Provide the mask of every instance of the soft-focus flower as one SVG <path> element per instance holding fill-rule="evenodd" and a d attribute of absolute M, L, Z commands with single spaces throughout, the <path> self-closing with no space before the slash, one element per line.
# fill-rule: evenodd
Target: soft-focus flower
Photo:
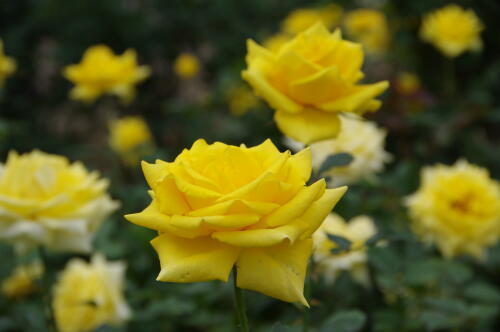
<path fill-rule="evenodd" d="M 146 155 L 151 152 L 151 148 L 154 146 L 152 135 L 148 126 L 142 117 L 136 116 L 127 116 L 120 119 L 114 120 L 110 125 L 109 143 L 112 149 L 116 151 L 121 157 L 124 162 L 127 166 L 136 166 L 142 156 Z"/>
<path fill-rule="evenodd" d="M 357 41 L 362 43 L 368 53 L 377 54 L 385 52 L 390 42 L 390 34 L 388 24 L 384 13 L 378 10 L 365 8 L 351 11 L 345 17 L 345 21 L 344 23 L 346 28 L 347 34 Z"/>
<path fill-rule="evenodd" d="M 294 35 L 307 29 L 318 22 L 322 23 L 329 29 L 335 27 L 339 22 L 343 11 L 341 7 L 334 4 L 332 4 L 325 7 L 316 9 L 310 8 L 303 8 L 292 11 L 282 22 L 282 30 L 287 34 Z"/>
<path fill-rule="evenodd" d="M 318 23 L 300 34 L 287 43 L 277 52 L 272 52 L 260 46 L 251 40 L 248 40 L 247 69 L 242 72 L 242 76 L 253 88 L 256 94 L 262 97 L 276 110 L 275 119 L 280 130 L 290 137 L 304 143 L 309 143 L 320 140 L 335 137 L 340 129 L 339 112 L 350 112 L 360 114 L 379 109 L 381 102 L 374 99 L 388 87 L 387 81 L 364 85 L 357 83 L 363 76 L 361 69 L 363 61 L 363 51 L 361 45 L 341 39 L 339 30 L 332 34 L 322 24 Z"/>
<path fill-rule="evenodd" d="M 63 332 L 81 332 L 92 331 L 102 325 L 107 324 L 115 326 L 120 325 L 130 318 L 131 311 L 123 296 L 123 289 L 125 270 L 125 264 L 121 261 L 109 262 L 101 255 L 97 254 L 92 257 L 90 264 L 81 259 L 75 258 L 70 261 L 59 277 L 54 289 L 52 304 L 58 331 Z"/>
<path fill-rule="evenodd" d="M 257 291 L 284 301 L 307 303 L 303 295 L 304 278 L 312 247 L 311 236 L 344 193 L 347 187 L 327 190 L 323 179 L 306 186 L 311 174 L 311 156 L 308 148 L 294 155 L 288 151 L 281 153 L 270 140 L 254 147 L 228 145 L 218 142 L 210 145 L 200 138 L 189 150 L 184 150 L 172 163 L 157 160 L 155 164 L 143 163 L 143 171 L 151 189 L 152 203 L 141 213 L 126 215 L 127 219 L 135 224 L 156 230 L 160 234 L 151 242 L 160 257 L 161 269 L 157 280 L 173 282 L 194 282 L 218 279 L 226 282 L 234 265 L 238 268 L 237 283 L 238 287 Z"/>
<path fill-rule="evenodd" d="M 68 160 L 62 156 L 47 154 L 36 150 L 30 153 L 19 155 L 15 152 L 10 152 L 5 165 L 0 165 L 0 238 L 13 244 L 18 251 L 25 251 L 35 246 L 43 245 L 54 250 L 80 252 L 90 251 L 92 237 L 100 224 L 110 213 L 116 209 L 118 204 L 110 199 L 106 192 L 109 182 L 105 179 L 100 179 L 97 172 L 88 172 L 82 163 L 78 162 L 70 164 Z"/>
<path fill-rule="evenodd" d="M 415 94 L 416 92 L 420 90 L 421 86 L 420 80 L 418 76 L 413 73 L 405 72 L 400 72 L 396 78 L 395 86 L 394 87 L 396 91 L 402 95 L 406 96 Z"/>
<path fill-rule="evenodd" d="M 199 73 L 200 69 L 200 63 L 199 59 L 195 55 L 188 53 L 182 53 L 175 59 L 174 66 L 174 70 L 176 74 L 180 77 L 184 79 L 188 79 L 194 77 Z"/>
<path fill-rule="evenodd" d="M 36 281 L 43 273 L 43 265 L 39 262 L 33 262 L 33 263 L 16 267 L 10 276 L 2 282 L 2 292 L 6 297 L 11 298 L 19 299 L 31 294 L 35 291 L 36 287 Z"/>
<path fill-rule="evenodd" d="M 267 49 L 274 53 L 278 53 L 281 48 L 284 45 L 288 42 L 293 38 L 289 35 L 284 33 L 280 33 L 273 35 L 268 38 L 263 42 L 263 46 Z"/>
<path fill-rule="evenodd" d="M 257 98 L 247 86 L 238 86 L 235 88 L 230 90 L 228 94 L 229 109 L 232 114 L 238 116 L 242 115 L 246 113 L 250 110 L 259 106 L 259 101 Z"/>
<path fill-rule="evenodd" d="M 6 78 L 10 76 L 16 69 L 16 63 L 14 59 L 5 55 L 4 50 L 3 42 L 0 38 L 0 87 L 2 86 Z"/>
<path fill-rule="evenodd" d="M 310 145 L 312 156 L 313 167 L 317 172 L 328 156 L 343 153 L 348 153 L 353 157 L 353 161 L 346 166 L 334 167 L 330 170 L 325 171 L 322 175 L 329 177 L 329 184 L 335 186 L 353 183 L 361 179 L 369 179 L 384 169 L 384 164 L 391 160 L 391 155 L 384 150 L 386 131 L 377 127 L 375 123 L 358 118 L 353 117 L 341 116 L 341 132 L 336 138 L 317 142 Z M 287 143 L 293 150 L 301 148 L 300 143 L 289 140 Z"/>
<path fill-rule="evenodd" d="M 472 10 L 466 10 L 455 4 L 450 4 L 425 16 L 420 31 L 420 35 L 423 40 L 433 44 L 437 48 L 446 56 L 451 58 L 455 57 L 468 50 L 475 51 L 479 51 L 482 47 L 482 42 L 480 37 L 480 33 L 484 28 L 483 24 Z"/>
<path fill-rule="evenodd" d="M 91 102 L 103 94 L 110 94 L 118 96 L 125 102 L 129 102 L 135 96 L 135 85 L 144 80 L 150 75 L 150 70 L 148 66 L 139 66 L 137 63 L 137 56 L 135 51 L 130 49 L 125 51 L 122 55 L 115 55 L 111 49 L 105 45 L 98 45 L 90 47 L 86 50 L 80 63 L 76 65 L 67 66 L 64 71 L 64 76 L 76 85 L 70 92 L 71 98 L 87 102 Z"/>
<path fill-rule="evenodd" d="M 333 283 L 338 276 L 343 271 L 350 271 L 352 275 L 356 280 L 364 285 L 369 285 L 369 279 L 366 266 L 367 256 L 365 250 L 365 242 L 376 234 L 376 228 L 372 219 L 367 216 L 359 216 L 352 219 L 347 223 L 343 218 L 334 213 L 328 215 L 324 222 L 317 231 L 313 234 L 314 246 L 314 260 L 316 261 L 318 270 L 321 274 L 327 283 Z M 337 248 L 337 244 L 328 238 L 328 234 L 340 236 L 352 242 L 350 251 L 338 253 L 332 253 L 332 249 Z"/>
<path fill-rule="evenodd" d="M 496 243 L 499 239 L 500 229 L 500 187 L 498 182 L 490 178 L 487 170 L 471 164 L 464 160 L 460 160 L 452 166 L 440 165 L 424 168 L 421 177 L 421 184 L 418 190 L 406 200 L 410 215 L 413 221 L 413 229 L 424 241 L 436 244 L 444 256 L 450 257 L 462 254 L 468 254 L 480 259 L 484 257 L 485 248 Z"/>

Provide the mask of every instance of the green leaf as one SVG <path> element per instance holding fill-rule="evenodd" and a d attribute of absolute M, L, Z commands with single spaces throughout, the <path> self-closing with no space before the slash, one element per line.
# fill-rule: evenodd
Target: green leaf
<path fill-rule="evenodd" d="M 354 159 L 354 158 L 351 154 L 347 153 L 340 153 L 332 155 L 331 155 L 326 158 L 321 165 L 319 169 L 318 173 L 321 174 L 335 167 L 341 167 L 349 165 Z"/>
<path fill-rule="evenodd" d="M 341 311 L 333 315 L 327 319 L 320 329 L 320 332 L 356 332 L 361 330 L 366 321 L 366 317 L 364 313 L 358 310 L 348 310 L 344 311 Z"/>
<path fill-rule="evenodd" d="M 474 282 L 466 287 L 464 291 L 464 295 L 468 298 L 475 301 L 479 302 L 483 302 L 500 303 L 500 292 L 497 288 L 492 285 L 485 282 Z"/>
<path fill-rule="evenodd" d="M 272 326 L 271 332 L 298 332 L 302 329 L 300 327 L 296 326 L 291 326 L 283 325 L 282 323 L 278 322 Z"/>
<path fill-rule="evenodd" d="M 333 234 L 326 234 L 329 239 L 329 240 L 337 244 L 337 247 L 331 249 L 331 253 L 336 254 L 337 254 L 348 251 L 351 249 L 352 242 L 349 240 L 341 236 Z"/>

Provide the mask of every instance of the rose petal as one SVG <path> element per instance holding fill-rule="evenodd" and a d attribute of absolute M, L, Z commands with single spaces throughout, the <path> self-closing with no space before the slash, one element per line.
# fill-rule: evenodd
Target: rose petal
<path fill-rule="evenodd" d="M 306 109 L 298 114 L 291 114 L 281 111 L 277 111 L 274 118 L 279 128 L 285 135 L 303 143 L 309 144 L 317 141 L 336 137 L 340 129 L 340 121 L 337 114 L 310 109 Z"/>
<path fill-rule="evenodd" d="M 292 245 L 286 243 L 269 248 L 254 248 L 244 249 L 241 253 L 237 261 L 237 286 L 241 288 L 253 290 L 278 299 L 288 302 L 299 302 L 308 307 L 308 303 L 303 294 L 304 282 L 308 260 L 311 252 L 312 242 L 309 238 L 308 240 L 299 241 Z"/>
<path fill-rule="evenodd" d="M 161 270 L 156 280 L 171 282 L 195 282 L 213 280 L 215 279 L 227 282 L 230 273 L 239 253 L 239 249 L 220 243 L 209 238 L 186 239 L 170 235 L 165 233 L 152 240 L 151 243 L 157 252 L 160 260 Z"/>
<path fill-rule="evenodd" d="M 337 67 L 328 67 L 317 72 L 310 76 L 292 82 L 289 87 L 290 96 L 296 100 L 306 104 L 317 104 L 324 103 L 337 97 L 345 89 L 345 85 L 341 79 Z"/>

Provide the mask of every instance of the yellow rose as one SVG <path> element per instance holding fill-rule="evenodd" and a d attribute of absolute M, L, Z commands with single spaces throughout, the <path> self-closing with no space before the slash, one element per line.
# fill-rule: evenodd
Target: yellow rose
<path fill-rule="evenodd" d="M 319 270 L 327 283 L 333 283 L 342 271 L 350 271 L 355 279 L 363 285 L 369 285 L 369 278 L 366 266 L 367 258 L 365 247 L 365 242 L 376 234 L 376 228 L 372 219 L 367 216 L 358 216 L 347 222 L 340 216 L 332 213 L 328 215 L 324 222 L 317 231 L 313 234 L 314 244 L 314 254 L 313 256 Z M 330 251 L 338 246 L 337 244 L 328 238 L 328 234 L 342 236 L 351 242 L 351 247 L 349 251 L 336 254 Z"/>
<path fill-rule="evenodd" d="M 390 43 L 390 34 L 388 24 L 385 16 L 383 12 L 373 9 L 368 9 L 364 8 L 364 9 L 353 10 L 346 15 L 344 23 L 348 35 L 354 39 L 362 43 L 365 47 L 368 53 L 377 54 L 385 52 Z"/>
<path fill-rule="evenodd" d="M 121 262 L 108 262 L 102 255 L 96 254 L 89 263 L 77 258 L 71 260 L 61 274 L 54 288 L 52 304 L 57 327 L 59 332 L 83 332 L 92 331 L 102 325 L 107 324 L 116 326 L 122 324 L 131 317 L 131 312 L 123 296 L 123 288 L 125 269 L 125 264 Z"/>
<path fill-rule="evenodd" d="M 142 117 L 136 116 L 128 116 L 113 121 L 110 125 L 109 143 L 112 149 L 116 151 L 121 157 L 124 163 L 128 166 L 135 166 L 139 161 L 140 157 L 149 153 L 154 144 L 152 135 L 147 124 Z"/>
<path fill-rule="evenodd" d="M 339 112 L 351 112 L 361 114 L 379 109 L 381 102 L 374 99 L 388 87 L 387 81 L 364 85 L 356 84 L 363 76 L 361 69 L 363 61 L 363 51 L 361 45 L 342 40 L 338 29 L 333 35 L 322 25 L 318 23 L 300 34 L 281 47 L 278 52 L 272 52 L 248 40 L 247 68 L 242 74 L 243 78 L 253 87 L 256 94 L 262 97 L 276 110 L 275 117 L 278 126 L 284 134 L 303 143 L 307 143 L 335 137 L 340 130 Z"/>
<path fill-rule="evenodd" d="M 25 297 L 29 295 L 35 291 L 36 287 L 35 281 L 43 274 L 43 265 L 39 262 L 34 262 L 27 265 L 23 265 L 16 267 L 12 274 L 6 279 L 2 282 L 2 286 L 1 290 L 4 295 L 9 298 L 19 299 Z"/>
<path fill-rule="evenodd" d="M 484 257 L 485 248 L 496 243 L 500 234 L 500 187 L 498 182 L 490 178 L 487 170 L 471 164 L 464 160 L 460 160 L 452 166 L 439 165 L 423 168 L 420 188 L 406 200 L 413 223 L 414 231 L 426 242 L 435 243 L 443 254 L 448 257 L 464 254 L 469 254 L 480 259 Z"/>
<path fill-rule="evenodd" d="M 313 169 L 318 171 L 324 162 L 329 156 L 341 153 L 349 153 L 353 158 L 352 162 L 346 166 L 336 167 L 326 171 L 322 175 L 329 177 L 329 184 L 335 186 L 354 183 L 362 179 L 372 179 L 378 173 L 384 169 L 384 165 L 392 159 L 390 154 L 384 150 L 386 131 L 377 127 L 375 123 L 355 117 L 341 116 L 341 133 L 335 138 L 313 143 L 310 146 L 312 157 Z M 289 139 L 286 143 L 294 150 L 303 148 L 300 144 Z"/>
<path fill-rule="evenodd" d="M 100 178 L 97 172 L 89 173 L 79 161 L 72 164 L 63 156 L 51 155 L 36 150 L 28 154 L 20 155 L 15 152 L 10 152 L 5 166 L 0 165 L 0 238 L 13 244 L 18 251 L 25 251 L 35 246 L 43 245 L 54 250 L 81 252 L 90 251 L 92 237 L 100 224 L 110 213 L 116 209 L 118 204 L 110 199 L 106 192 L 108 181 Z"/>
<path fill-rule="evenodd" d="M 188 53 L 182 53 L 175 59 L 174 66 L 174 70 L 176 74 L 180 77 L 184 79 L 188 79 L 194 77 L 199 73 L 200 69 L 200 63 L 199 59 L 195 55 Z"/>
<path fill-rule="evenodd" d="M 395 86 L 395 90 L 402 95 L 406 96 L 414 94 L 420 90 L 421 86 L 420 80 L 418 76 L 412 73 L 406 72 L 402 72 L 397 75 Z"/>
<path fill-rule="evenodd" d="M 263 46 L 267 49 L 274 53 L 278 52 L 281 48 L 284 45 L 292 39 L 292 38 L 294 38 L 287 34 L 282 33 L 278 33 L 278 34 L 273 35 L 268 38 L 263 42 Z"/>
<path fill-rule="evenodd" d="M 282 30 L 287 34 L 294 35 L 305 30 L 318 22 L 322 22 L 327 28 L 332 28 L 338 24 L 343 11 L 341 6 L 333 4 L 319 9 L 305 8 L 297 9 L 291 12 L 284 20 L 282 24 Z"/>
<path fill-rule="evenodd" d="M 151 190 L 152 203 L 141 213 L 126 215 L 127 219 L 135 224 L 156 230 L 160 234 L 151 242 L 160 257 L 161 269 L 157 280 L 173 282 L 194 282 L 218 279 L 226 282 L 233 266 L 237 267 L 237 287 L 250 289 L 284 301 L 307 303 L 303 295 L 304 278 L 312 244 L 311 236 L 348 188 L 326 189 L 323 179 L 309 186 L 305 186 L 311 174 L 311 156 L 308 148 L 293 156 L 288 150 L 281 154 L 270 140 L 251 148 L 242 145 L 238 147 L 217 142 L 210 145 L 200 139 L 194 143 L 190 150 L 185 150 L 172 162 L 156 161 L 155 165 L 143 162 L 143 170 Z"/>
<path fill-rule="evenodd" d="M 15 60 L 10 57 L 6 56 L 4 52 L 4 48 L 2 40 L 0 38 L 0 87 L 2 86 L 6 78 L 11 75 L 16 69 L 16 64 Z"/>
<path fill-rule="evenodd" d="M 235 88 L 230 90 L 228 94 L 229 109 L 232 114 L 238 116 L 244 115 L 246 113 L 250 110 L 259 107 L 259 101 L 253 93 L 249 89 L 247 86 L 238 86 Z"/>
<path fill-rule="evenodd" d="M 450 4 L 425 16 L 420 31 L 420 35 L 423 40 L 432 44 L 437 48 L 446 56 L 452 58 L 457 56 L 468 50 L 475 51 L 479 51 L 482 47 L 482 42 L 480 37 L 480 33 L 484 28 L 483 24 L 472 10 L 464 10 L 459 6 L 454 4 Z"/>
<path fill-rule="evenodd" d="M 105 45 L 97 45 L 87 49 L 84 54 L 80 64 L 67 66 L 64 71 L 64 76 L 76 85 L 70 92 L 71 98 L 88 102 L 93 102 L 95 99 L 104 94 L 111 94 L 120 97 L 124 102 L 128 102 L 132 100 L 135 94 L 135 85 L 144 80 L 150 76 L 150 70 L 148 66 L 138 66 L 136 52 L 130 49 L 125 51 L 122 55 L 115 55 L 111 49 Z"/>

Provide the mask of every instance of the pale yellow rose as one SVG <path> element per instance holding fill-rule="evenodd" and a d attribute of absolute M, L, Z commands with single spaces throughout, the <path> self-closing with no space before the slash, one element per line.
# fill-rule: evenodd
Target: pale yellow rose
<path fill-rule="evenodd" d="M 386 131 L 380 128 L 373 122 L 364 120 L 361 118 L 350 116 L 341 116 L 341 132 L 336 138 L 315 142 L 310 145 L 312 156 L 313 169 L 318 172 L 322 165 L 329 156 L 341 153 L 348 153 L 354 158 L 347 166 L 334 167 L 325 171 L 322 175 L 328 177 L 329 185 L 336 186 L 354 183 L 362 179 L 369 180 L 374 179 L 377 173 L 383 171 L 385 164 L 392 160 L 391 156 L 384 148 L 386 135 Z M 303 148 L 301 144 L 292 140 L 287 140 L 286 143 L 289 147 L 295 150 Z"/>
<path fill-rule="evenodd" d="M 0 38 L 0 87 L 2 86 L 6 78 L 10 76 L 15 72 L 16 68 L 16 62 L 13 58 L 6 56 L 4 52 L 4 48 L 2 40 Z"/>
<path fill-rule="evenodd" d="M 91 250 L 91 243 L 92 237 L 103 220 L 118 207 L 117 202 L 112 201 L 106 192 L 109 182 L 104 179 L 100 179 L 97 172 L 88 172 L 82 163 L 78 162 L 70 164 L 68 160 L 62 156 L 47 154 L 36 150 L 30 153 L 19 155 L 15 152 L 10 152 L 5 165 L 0 165 L 0 238 L 12 244 L 20 252 L 42 245 L 54 250 L 80 252 L 87 252 Z"/>
<path fill-rule="evenodd" d="M 308 303 L 303 295 L 304 278 L 312 247 L 311 236 L 344 193 L 347 187 L 327 190 L 323 179 L 306 186 L 311 174 L 311 156 L 308 148 L 293 156 L 289 151 L 281 153 L 270 140 L 254 147 L 226 145 L 218 142 L 210 145 L 200 138 L 189 150 L 185 150 L 172 162 L 157 160 L 155 164 L 143 163 L 143 170 L 151 190 L 152 203 L 141 213 L 126 215 L 127 219 L 135 224 L 156 230 L 160 234 L 151 242 L 160 257 L 161 270 L 157 280 L 175 282 L 194 282 L 218 279 L 226 282 L 233 267 L 237 268 L 237 287 L 249 289 L 289 302 Z"/>
<path fill-rule="evenodd" d="M 325 7 L 316 9 L 312 8 L 301 8 L 293 11 L 282 21 L 282 30 L 287 34 L 294 35 L 305 30 L 318 22 L 322 22 L 328 29 L 335 27 L 340 21 L 343 11 L 342 7 L 335 4 L 332 4 Z"/>
<path fill-rule="evenodd" d="M 122 55 L 115 55 L 111 49 L 105 45 L 96 45 L 87 49 L 84 54 L 80 64 L 67 66 L 64 70 L 64 76 L 75 85 L 70 94 L 71 98 L 88 102 L 92 102 L 100 96 L 104 94 L 110 94 L 118 96 L 125 102 L 131 101 L 135 95 L 135 85 L 149 77 L 151 72 L 149 66 L 139 66 L 137 63 L 137 56 L 135 51 L 130 49 L 125 51 Z"/>
<path fill-rule="evenodd" d="M 25 297 L 33 293 L 36 289 L 36 280 L 42 275 L 44 270 L 43 266 L 40 262 L 36 261 L 29 264 L 16 267 L 10 276 L 2 282 L 2 286 L 1 288 L 2 292 L 6 297 L 16 299 L 20 299 Z"/>
<path fill-rule="evenodd" d="M 127 166 L 136 166 L 141 157 L 150 153 L 154 144 L 151 132 L 147 124 L 143 118 L 139 116 L 127 116 L 120 119 L 116 119 L 110 123 L 109 144 L 113 150 L 117 152 Z"/>
<path fill-rule="evenodd" d="M 174 70 L 176 74 L 180 77 L 184 79 L 188 79 L 196 76 L 199 72 L 201 67 L 199 59 L 195 55 L 188 53 L 182 53 L 175 59 L 174 66 Z"/>
<path fill-rule="evenodd" d="M 351 11 L 345 16 L 344 23 L 348 36 L 352 37 L 353 39 L 362 43 L 368 53 L 377 54 L 385 52 L 389 45 L 391 38 L 387 21 L 384 13 L 378 10 L 364 8 Z"/>
<path fill-rule="evenodd" d="M 81 259 L 75 258 L 70 261 L 59 277 L 53 292 L 53 308 L 57 327 L 59 332 L 82 332 L 93 331 L 104 324 L 116 326 L 121 325 L 131 317 L 131 311 L 123 296 L 123 292 L 125 269 L 125 264 L 121 261 L 109 262 L 101 255 L 95 254 L 89 264 Z"/>
<path fill-rule="evenodd" d="M 280 130 L 286 135 L 300 142 L 307 143 L 335 137 L 340 129 L 339 112 L 348 112 L 360 114 L 379 109 L 381 102 L 374 99 L 388 87 L 387 81 L 364 85 L 357 83 L 363 76 L 361 69 L 363 61 L 362 45 L 342 40 L 339 29 L 332 35 L 322 24 L 318 23 L 300 34 L 281 47 L 278 52 L 272 52 L 248 40 L 247 69 L 242 72 L 242 76 L 253 88 L 256 94 L 264 98 L 275 111 L 275 119 Z"/>
<path fill-rule="evenodd" d="M 442 8 L 426 15 L 423 19 L 420 31 L 421 38 L 425 41 L 431 43 L 443 53 L 447 57 L 453 58 L 468 50 L 475 51 L 481 50 L 482 44 L 480 34 L 484 27 L 481 21 L 472 10 L 466 10 L 455 4 L 450 4 Z"/>
<path fill-rule="evenodd" d="M 500 186 L 498 182 L 490 178 L 487 170 L 471 164 L 464 160 L 460 160 L 452 166 L 440 165 L 424 168 L 421 177 L 421 184 L 418 190 L 406 200 L 411 218 L 414 231 L 425 241 L 436 244 L 444 256 L 450 257 L 462 254 L 468 254 L 480 259 L 484 258 L 486 248 L 497 243 L 500 235 Z"/>
<path fill-rule="evenodd" d="M 356 280 L 365 286 L 369 286 L 369 277 L 366 265 L 367 259 L 365 243 L 376 234 L 376 228 L 372 219 L 367 216 L 358 216 L 347 222 L 340 216 L 332 213 L 328 215 L 324 222 L 317 231 L 313 234 L 314 244 L 314 257 L 319 271 L 327 283 L 333 283 L 342 271 L 349 271 Z M 328 234 L 340 236 L 351 241 L 351 247 L 349 251 L 338 253 L 332 253 L 332 249 L 337 248 L 337 244 L 328 238 Z"/>

